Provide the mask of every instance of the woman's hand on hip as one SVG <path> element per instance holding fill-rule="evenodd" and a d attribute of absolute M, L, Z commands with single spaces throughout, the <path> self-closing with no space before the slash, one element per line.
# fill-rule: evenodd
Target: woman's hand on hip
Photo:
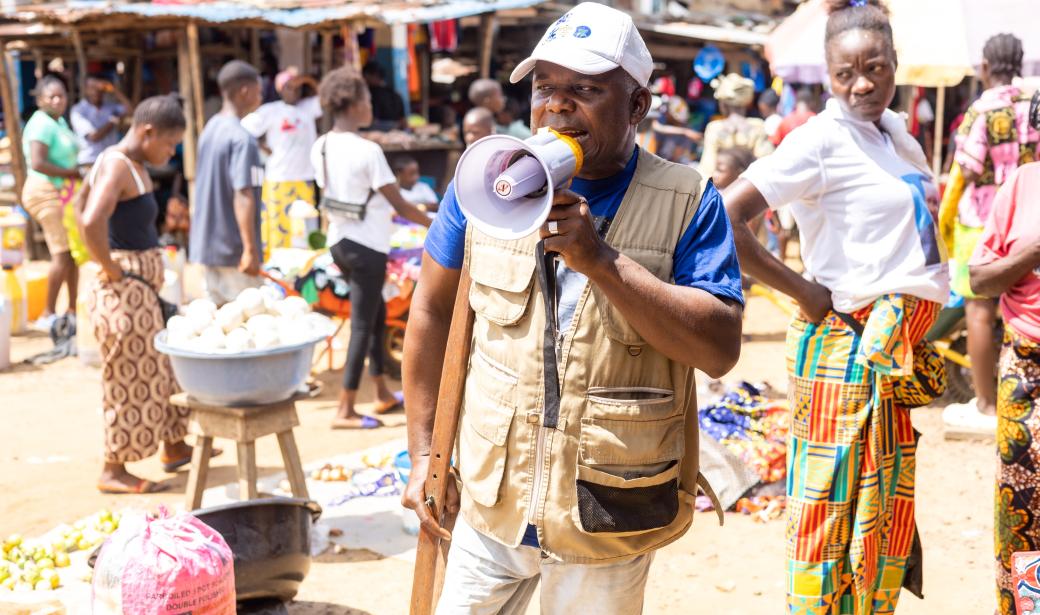
<path fill-rule="evenodd" d="M 813 323 L 819 323 L 833 310 L 831 291 L 819 283 L 807 281 L 805 290 L 797 299 L 798 304 L 803 315 L 807 320 Z"/>
<path fill-rule="evenodd" d="M 103 268 L 98 276 L 110 283 L 117 283 L 123 280 L 125 276 L 123 271 L 118 266 L 112 265 L 114 266 Z"/>

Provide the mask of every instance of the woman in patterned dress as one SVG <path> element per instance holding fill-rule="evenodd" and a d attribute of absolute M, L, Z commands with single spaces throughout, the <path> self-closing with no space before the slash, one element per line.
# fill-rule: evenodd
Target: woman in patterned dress
<path fill-rule="evenodd" d="M 896 380 L 911 373 L 924 336 L 949 294 L 948 274 L 930 206 L 939 200 L 924 153 L 899 115 L 887 109 L 895 95 L 896 56 L 891 25 L 879 0 L 830 0 L 825 50 L 833 95 L 825 111 L 788 135 L 773 154 L 757 161 L 724 193 L 743 270 L 751 276 L 794 298 L 802 308 L 787 332 L 787 356 L 792 417 L 787 486 L 787 612 L 814 615 L 894 613 L 903 586 L 919 594 L 915 551 L 919 548 L 914 517 L 914 473 L 917 438 L 910 419 L 910 401 L 896 394 Z M 775 210 L 788 205 L 799 227 L 806 278 L 790 269 L 756 241 L 747 224 L 769 208 Z"/>
<path fill-rule="evenodd" d="M 992 200 L 992 208 L 970 263 L 971 290 L 982 297 L 999 297 L 1005 329 L 1003 348 L 1000 360 L 997 399 L 997 429 L 998 469 L 996 482 L 994 530 L 998 605 L 1001 615 L 1015 615 L 1012 557 L 1015 552 L 1040 550 L 1040 209 L 1035 205 L 1040 190 L 1040 162 L 1021 166 L 1007 180 Z"/>
<path fill-rule="evenodd" d="M 162 462 L 168 472 L 190 461 L 191 447 L 185 444 L 187 410 L 168 404 L 169 396 L 177 388 L 168 360 L 154 349 L 153 338 L 165 326 L 157 294 L 162 284 L 164 271 L 157 231 L 158 205 L 144 163 L 159 166 L 166 164 L 183 136 L 186 122 L 179 104 L 173 97 L 153 97 L 142 102 L 135 111 L 132 128 L 119 144 L 103 152 L 89 175 L 90 190 L 81 218 L 85 242 L 93 260 L 102 268 L 90 296 L 91 323 L 100 346 L 102 362 L 103 409 L 105 426 L 104 467 L 97 486 L 102 493 L 146 493 L 162 490 L 162 485 L 131 475 L 124 464 L 152 456 L 163 442 Z"/>

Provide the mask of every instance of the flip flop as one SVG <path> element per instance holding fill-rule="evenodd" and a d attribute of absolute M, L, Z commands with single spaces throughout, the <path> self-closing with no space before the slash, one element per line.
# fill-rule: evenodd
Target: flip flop
<path fill-rule="evenodd" d="M 153 482 L 153 481 L 142 479 L 133 487 L 121 485 L 117 486 L 97 484 L 97 488 L 100 493 L 113 495 L 144 494 L 158 493 L 169 488 L 168 485 Z"/>
<path fill-rule="evenodd" d="M 393 401 L 383 402 L 378 402 L 373 410 L 373 413 L 379 415 L 385 414 L 403 408 L 403 392 L 395 392 L 394 395 L 395 399 Z"/>
<path fill-rule="evenodd" d="M 334 419 L 331 426 L 333 430 L 353 430 L 362 429 L 360 430 L 374 429 L 385 426 L 382 422 L 377 419 L 366 415 L 358 417 L 353 417 L 345 419 Z"/>
<path fill-rule="evenodd" d="M 163 470 L 168 473 L 173 473 L 180 468 L 190 463 L 192 458 L 191 454 L 185 455 L 187 456 L 172 460 L 163 456 L 160 460 L 163 465 Z M 223 452 L 222 449 L 215 448 L 211 450 L 210 459 L 220 456 Z"/>

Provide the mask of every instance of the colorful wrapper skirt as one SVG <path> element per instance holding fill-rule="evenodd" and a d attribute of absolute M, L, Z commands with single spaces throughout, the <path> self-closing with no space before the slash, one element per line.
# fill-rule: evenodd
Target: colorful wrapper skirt
<path fill-rule="evenodd" d="M 107 463 L 123 463 L 141 460 L 156 453 L 160 442 L 176 442 L 184 438 L 187 432 L 188 409 L 169 404 L 170 395 L 179 390 L 167 357 L 156 350 L 153 342 L 155 335 L 165 327 L 156 292 L 162 285 L 164 271 L 160 249 L 144 251 L 114 251 L 111 256 L 125 271 L 134 273 L 148 281 L 149 285 L 127 277 L 115 283 L 97 279 L 89 298 L 90 321 L 100 348 L 102 367 L 103 409 L 105 428 L 104 458 Z"/>
<path fill-rule="evenodd" d="M 289 209 L 292 204 L 299 200 L 315 205 L 315 189 L 312 181 L 264 181 L 262 188 L 262 200 L 264 204 L 262 219 L 261 234 L 265 252 L 264 255 L 265 261 L 270 255 L 271 250 L 278 248 L 286 248 L 291 247 L 292 231 Z"/>
<path fill-rule="evenodd" d="M 998 448 L 998 464 L 995 499 L 995 553 L 997 564 L 997 588 L 999 608 L 1002 615 L 1015 615 L 1015 589 L 1012 577 L 1012 557 L 1014 553 L 1040 550 L 1040 345 L 1006 326 L 999 373 L 997 442 Z"/>
<path fill-rule="evenodd" d="M 899 295 L 887 295 L 852 316 L 867 325 L 861 338 L 834 312 L 818 325 L 797 317 L 788 331 L 787 350 L 792 420 L 788 452 L 787 506 L 787 612 L 810 615 L 894 613 L 917 540 L 914 509 L 916 435 L 907 409 L 894 403 L 891 378 L 909 373 L 913 366 L 913 347 L 934 323 L 941 306 L 935 303 Z"/>

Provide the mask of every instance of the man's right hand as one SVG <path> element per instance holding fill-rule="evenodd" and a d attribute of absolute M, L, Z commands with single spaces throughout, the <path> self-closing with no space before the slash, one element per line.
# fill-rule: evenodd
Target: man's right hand
<path fill-rule="evenodd" d="M 833 309 L 831 293 L 829 289 L 815 282 L 807 282 L 806 290 L 802 294 L 797 300 L 800 308 L 803 314 L 809 322 L 818 323 L 822 321 Z"/>
<path fill-rule="evenodd" d="M 241 272 L 248 275 L 255 276 L 259 275 L 260 271 L 260 261 L 259 254 L 254 249 L 244 249 L 243 252 L 238 269 Z"/>
<path fill-rule="evenodd" d="M 420 523 L 421 529 L 443 540 L 451 540 L 451 533 L 435 520 L 426 503 L 425 483 L 429 472 L 429 455 L 421 455 L 412 459 L 412 467 L 407 485 L 402 496 L 402 503 L 404 507 L 415 511 Z M 455 478 L 449 475 L 446 479 L 447 483 L 445 502 L 438 503 L 440 507 L 440 517 L 444 524 L 449 526 L 453 525 L 454 516 L 458 515 L 460 498 Z"/>

